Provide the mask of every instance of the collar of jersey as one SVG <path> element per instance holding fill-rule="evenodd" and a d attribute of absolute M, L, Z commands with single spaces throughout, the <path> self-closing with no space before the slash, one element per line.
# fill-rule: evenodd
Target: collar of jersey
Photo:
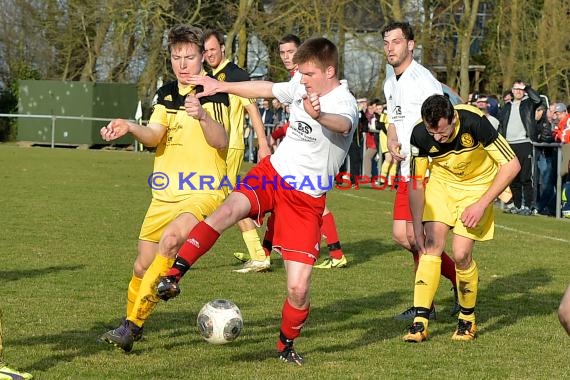
<path fill-rule="evenodd" d="M 229 64 L 230 61 L 226 58 L 225 60 L 221 62 L 215 70 L 212 70 L 212 75 L 215 76 L 222 70 L 224 69 L 227 64 Z"/>

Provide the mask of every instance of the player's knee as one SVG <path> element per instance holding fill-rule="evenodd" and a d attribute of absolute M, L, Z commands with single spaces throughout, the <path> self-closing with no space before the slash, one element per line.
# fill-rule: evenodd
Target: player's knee
<path fill-rule="evenodd" d="M 159 249 L 162 254 L 168 257 L 173 258 L 175 257 L 180 247 L 179 238 L 173 233 L 165 232 L 163 235 L 159 244 L 160 248 Z"/>
<path fill-rule="evenodd" d="M 457 253 L 454 252 L 454 259 L 456 268 L 460 270 L 465 270 L 469 269 L 472 259 L 471 261 L 471 256 L 467 254 Z"/>
<path fill-rule="evenodd" d="M 298 286 L 288 287 L 288 298 L 292 306 L 298 308 L 302 308 L 307 303 L 308 293 L 308 287 L 304 285 L 296 285 Z"/>

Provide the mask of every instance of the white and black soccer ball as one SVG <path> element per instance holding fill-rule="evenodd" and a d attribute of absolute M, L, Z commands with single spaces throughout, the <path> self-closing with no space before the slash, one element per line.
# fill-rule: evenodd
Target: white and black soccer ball
<path fill-rule="evenodd" d="M 239 335 L 243 327 L 243 319 L 240 309 L 232 302 L 228 300 L 216 299 L 205 304 L 198 314 L 197 321 L 197 326 L 201 336 L 208 342 L 214 344 L 226 344 L 236 339 Z"/>

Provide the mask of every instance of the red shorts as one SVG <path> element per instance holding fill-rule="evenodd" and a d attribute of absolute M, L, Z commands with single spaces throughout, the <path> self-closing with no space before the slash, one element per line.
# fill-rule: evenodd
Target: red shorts
<path fill-rule="evenodd" d="M 409 182 L 404 182 L 402 181 L 398 183 L 394 204 L 393 215 L 393 220 L 405 220 L 412 223 L 412 216 L 409 201 L 408 186 Z"/>
<path fill-rule="evenodd" d="M 318 258 L 321 238 L 320 230 L 326 197 L 323 196 L 316 198 L 295 189 L 286 184 L 273 167 L 270 161 L 270 155 L 262 160 L 243 177 L 239 181 L 234 191 L 244 194 L 249 200 L 251 207 L 249 216 L 260 226 L 266 213 L 272 212 L 275 218 L 273 236 L 273 248 L 282 254 L 283 259 L 313 265 Z"/>

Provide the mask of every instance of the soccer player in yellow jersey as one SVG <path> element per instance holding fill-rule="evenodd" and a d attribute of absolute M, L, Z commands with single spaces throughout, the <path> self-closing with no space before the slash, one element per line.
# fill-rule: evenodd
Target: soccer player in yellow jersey
<path fill-rule="evenodd" d="M 134 341 L 140 339 L 144 322 L 152 312 L 158 301 L 155 290 L 157 280 L 171 267 L 176 253 L 185 240 L 190 230 L 218 207 L 226 197 L 230 186 L 226 176 L 226 160 L 228 137 L 226 128 L 229 124 L 229 96 L 225 94 L 197 98 L 195 94 L 203 91 L 200 86 L 191 85 L 188 79 L 193 75 L 206 75 L 203 66 L 204 45 L 202 30 L 191 26 L 179 25 L 169 30 L 168 41 L 172 68 L 177 80 L 169 83 L 158 89 L 152 114 L 146 127 L 121 119 L 115 119 L 101 129 L 101 135 L 108 142 L 129 133 L 146 146 L 156 147 L 153 172 L 147 181 L 152 190 L 152 200 L 144 219 L 139 236 L 138 251 L 131 280 L 128 286 L 126 316 L 119 327 L 102 334 L 101 340 L 130 352 Z"/>
<path fill-rule="evenodd" d="M 230 126 L 228 152 L 227 159 L 228 177 L 233 186 L 237 185 L 236 180 L 243 162 L 245 149 L 244 138 L 245 111 L 248 115 L 258 139 L 258 162 L 271 153 L 266 137 L 263 123 L 255 99 L 241 97 L 230 94 Z M 206 62 L 212 71 L 212 76 L 220 81 L 234 82 L 251 80 L 247 72 L 225 57 L 225 50 L 224 37 L 220 32 L 213 30 L 206 30 L 204 34 L 205 58 Z M 243 239 L 247 247 L 250 259 L 245 263 L 243 268 L 235 271 L 240 273 L 263 272 L 270 270 L 270 256 L 266 254 L 262 246 L 253 220 L 247 218 L 237 223 L 241 231 Z M 272 247 L 266 247 L 270 253 Z"/>
<path fill-rule="evenodd" d="M 520 169 L 519 161 L 504 138 L 500 136 L 481 111 L 474 107 L 465 105 L 453 106 L 445 95 L 432 95 L 425 100 L 421 109 L 422 121 L 414 126 L 411 137 L 411 184 L 409 196 L 416 241 L 421 254 L 415 280 L 414 299 L 415 319 L 403 339 L 408 342 L 421 342 L 427 339 L 429 311 L 441 277 L 441 255 L 445 247 L 448 231 L 453 230 L 452 252 L 455 263 L 460 310 L 457 329 L 452 336 L 452 340 L 467 341 L 474 339 L 476 334 L 475 308 L 478 288 L 478 268 L 472 257 L 474 242 L 493 239 L 494 227 L 493 202 L 517 174 Z M 425 176 L 429 167 L 429 179 Z"/>

